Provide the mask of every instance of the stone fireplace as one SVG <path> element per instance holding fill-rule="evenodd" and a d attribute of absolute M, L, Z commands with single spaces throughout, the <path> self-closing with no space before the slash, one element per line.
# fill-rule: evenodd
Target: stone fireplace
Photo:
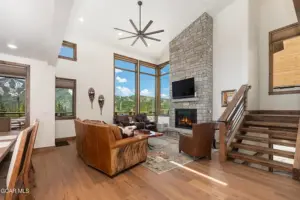
<path fill-rule="evenodd" d="M 170 107 L 169 120 L 169 126 L 179 131 L 183 128 L 183 132 L 189 132 L 185 129 L 191 129 L 190 122 L 191 119 L 185 119 L 188 117 L 194 117 L 193 123 L 200 123 L 212 121 L 213 97 L 213 18 L 206 13 L 204 13 L 170 42 L 170 94 L 172 94 L 172 82 L 192 78 L 194 78 L 195 84 L 195 93 L 194 97 L 183 99 L 172 99 Z M 187 109 L 193 113 L 183 117 L 182 122 L 178 122 L 178 117 L 185 114 Z"/>
<path fill-rule="evenodd" d="M 192 129 L 192 125 L 193 123 L 197 123 L 197 109 L 176 109 L 175 112 L 175 127 L 178 128 Z"/>

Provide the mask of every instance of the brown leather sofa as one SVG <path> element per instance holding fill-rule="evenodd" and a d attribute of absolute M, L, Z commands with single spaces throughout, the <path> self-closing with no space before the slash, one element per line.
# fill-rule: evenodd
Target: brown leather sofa
<path fill-rule="evenodd" d="M 110 176 L 114 176 L 122 171 L 131 167 L 141 162 L 146 161 L 147 155 L 148 145 L 147 147 L 148 142 L 146 137 L 134 137 L 122 139 L 119 128 L 117 126 L 99 123 L 92 121 L 82 121 L 76 118 L 75 122 L 76 138 L 76 146 L 78 154 L 83 160 L 86 164 L 99 170 Z"/>
<path fill-rule="evenodd" d="M 185 153 L 196 158 L 203 157 L 207 157 L 211 160 L 211 152 L 215 129 L 215 124 L 213 123 L 204 123 L 200 124 L 193 124 L 192 130 L 193 134 L 191 135 L 180 134 L 179 147 L 179 152 L 183 151 Z"/>

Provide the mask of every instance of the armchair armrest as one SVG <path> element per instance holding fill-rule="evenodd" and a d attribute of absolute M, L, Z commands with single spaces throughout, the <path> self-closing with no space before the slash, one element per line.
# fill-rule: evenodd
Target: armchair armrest
<path fill-rule="evenodd" d="M 124 139 L 123 139 L 116 141 L 115 145 L 112 146 L 113 149 L 122 147 L 128 145 L 138 142 L 145 140 L 149 139 L 148 138 L 147 136 L 138 136 L 136 137 L 132 137 Z"/>

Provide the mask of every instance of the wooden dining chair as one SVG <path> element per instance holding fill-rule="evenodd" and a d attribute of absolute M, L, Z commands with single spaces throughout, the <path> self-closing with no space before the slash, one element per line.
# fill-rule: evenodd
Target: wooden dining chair
<path fill-rule="evenodd" d="M 7 117 L 0 117 L 0 132 L 9 132 L 11 129 L 11 118 Z"/>
<path fill-rule="evenodd" d="M 21 173 L 22 174 L 25 188 L 31 188 L 35 185 L 33 177 L 34 169 L 32 162 L 32 154 L 35 142 L 38 129 L 39 125 L 39 121 L 37 120 L 36 120 L 33 125 L 33 126 L 32 130 L 28 133 L 30 138 L 29 140 L 28 147 L 26 153 L 24 165 L 22 170 Z M 34 184 L 30 184 L 31 181 Z M 32 177 L 31 180 L 30 182 L 30 177 Z"/>
<path fill-rule="evenodd" d="M 6 180 L 6 187 L 8 191 L 5 195 L 5 200 L 10 200 L 15 199 L 15 197 L 19 195 L 13 192 L 16 189 L 20 189 L 24 188 L 20 182 L 22 182 L 22 174 L 20 177 L 20 172 L 24 167 L 25 160 L 26 154 L 26 150 L 29 148 L 25 146 L 27 145 L 28 147 L 30 137 L 28 133 L 33 130 L 33 126 L 30 126 L 21 132 L 18 137 L 16 142 L 8 171 L 7 177 Z"/>

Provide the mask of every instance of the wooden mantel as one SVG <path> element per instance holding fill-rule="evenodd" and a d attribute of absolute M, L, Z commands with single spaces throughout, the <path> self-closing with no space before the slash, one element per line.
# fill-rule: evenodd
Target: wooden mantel
<path fill-rule="evenodd" d="M 293 0 L 296 13 L 298 20 L 299 23 L 300 21 L 300 0 Z"/>

